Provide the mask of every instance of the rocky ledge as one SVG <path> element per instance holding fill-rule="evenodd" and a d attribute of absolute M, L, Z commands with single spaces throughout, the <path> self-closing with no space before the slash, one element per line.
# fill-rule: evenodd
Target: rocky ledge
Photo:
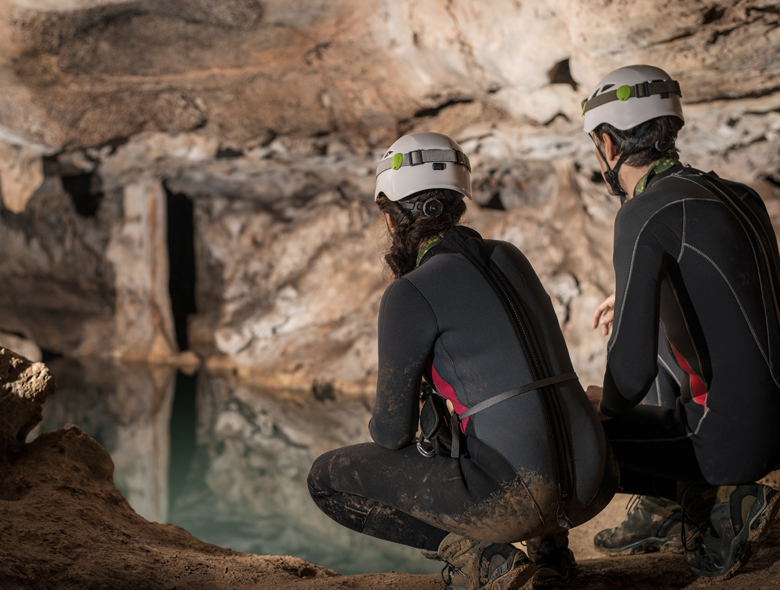
<path fill-rule="evenodd" d="M 149 522 L 137 514 L 114 485 L 112 458 L 99 444 L 74 425 L 41 435 L 29 444 L 26 435 L 40 422 L 42 404 L 56 389 L 55 379 L 43 363 L 34 363 L 6 349 L 0 348 L 0 513 L 0 587 L 7 589 L 165 589 L 290 588 L 323 589 L 327 588 L 433 590 L 443 586 L 437 576 L 386 573 L 345 576 L 295 557 L 249 555 L 201 542 L 180 527 Z M 756 547 L 750 562 L 733 579 L 715 584 L 703 584 L 685 570 L 679 555 L 656 555 L 582 561 L 571 589 L 614 589 L 699 588 L 742 590 L 768 587 L 780 581 L 780 526 L 775 526 L 761 546 Z"/>

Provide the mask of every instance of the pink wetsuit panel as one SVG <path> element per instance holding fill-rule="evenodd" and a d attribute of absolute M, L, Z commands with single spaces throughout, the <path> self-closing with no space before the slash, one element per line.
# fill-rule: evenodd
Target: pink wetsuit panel
<path fill-rule="evenodd" d="M 461 404 L 458 399 L 453 387 L 441 377 L 433 366 L 431 366 L 432 377 L 437 390 L 443 397 L 451 402 L 455 411 L 455 413 L 459 415 L 468 410 L 468 408 Z M 465 434 L 466 423 L 467 425 L 469 418 L 467 418 L 460 423 L 461 431 Z"/>

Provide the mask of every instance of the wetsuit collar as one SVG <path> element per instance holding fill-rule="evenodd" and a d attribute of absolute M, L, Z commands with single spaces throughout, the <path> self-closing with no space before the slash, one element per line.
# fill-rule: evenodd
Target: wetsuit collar
<path fill-rule="evenodd" d="M 456 225 L 443 232 L 434 236 L 425 242 L 418 252 L 416 268 L 423 264 L 436 254 L 449 253 L 458 253 L 460 247 L 455 244 L 452 240 L 459 240 L 467 245 L 476 253 L 479 253 L 484 243 L 479 233 L 472 229 L 464 226 Z"/>
<path fill-rule="evenodd" d="M 434 247 L 440 243 L 444 236 L 443 232 L 433 236 L 426 241 L 420 249 L 416 261 L 415 268 L 419 267 L 425 257 Z"/>
<path fill-rule="evenodd" d="M 646 175 L 639 180 L 634 190 L 634 197 L 635 197 L 643 193 L 651 179 L 658 174 L 664 172 L 669 169 L 680 164 L 680 162 L 671 158 L 661 158 L 655 162 L 646 174 Z"/>

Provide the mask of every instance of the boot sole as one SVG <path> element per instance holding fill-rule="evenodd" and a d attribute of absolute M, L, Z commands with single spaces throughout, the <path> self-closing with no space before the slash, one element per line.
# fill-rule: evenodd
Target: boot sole
<path fill-rule="evenodd" d="M 722 572 L 703 572 L 690 567 L 695 574 L 713 581 L 719 581 L 726 580 L 733 576 L 741 567 L 747 563 L 753 552 L 753 544 L 761 540 L 769 526 L 776 519 L 780 503 L 780 492 L 764 485 L 761 490 L 763 505 L 754 515 L 748 514 L 748 519 L 740 532 L 731 543 L 730 566 Z"/>
<path fill-rule="evenodd" d="M 683 546 L 680 535 L 676 535 L 672 537 L 649 537 L 631 544 L 617 548 L 605 548 L 594 545 L 595 550 L 610 556 L 624 556 L 656 552 L 671 553 L 683 553 Z"/>
<path fill-rule="evenodd" d="M 513 568 L 498 578 L 489 582 L 483 586 L 477 590 L 518 590 L 523 587 L 528 580 L 533 576 L 536 571 L 536 565 L 532 562 L 528 562 L 527 564 Z"/>
<path fill-rule="evenodd" d="M 558 571 L 551 568 L 539 568 L 533 578 L 532 584 L 532 588 L 536 590 L 546 590 L 550 588 L 556 588 L 567 585 L 576 574 L 576 565 L 566 571 L 564 576 Z"/>

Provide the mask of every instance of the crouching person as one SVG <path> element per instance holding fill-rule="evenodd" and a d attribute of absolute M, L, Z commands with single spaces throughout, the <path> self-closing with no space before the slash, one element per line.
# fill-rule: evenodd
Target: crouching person
<path fill-rule="evenodd" d="M 337 449 L 316 459 L 307 481 L 314 500 L 327 515 L 350 529 L 382 539 L 420 548 L 427 557 L 443 561 L 446 585 L 471 589 L 507 590 L 521 587 L 538 570 L 535 583 L 566 580 L 575 562 L 567 546 L 567 529 L 589 520 L 605 506 L 616 491 L 618 472 L 598 419 L 575 375 L 551 302 L 529 262 L 514 245 L 487 239 L 458 223 L 466 208 L 464 197 L 471 197 L 470 163 L 458 144 L 442 134 L 420 133 L 403 136 L 391 146 L 378 166 L 375 199 L 386 220 L 392 241 L 385 258 L 396 278 L 383 295 L 379 315 L 379 358 L 377 394 L 369 429 L 374 442 Z M 531 560 L 512 544 L 530 539 Z"/>
<path fill-rule="evenodd" d="M 766 534 L 780 507 L 778 491 L 755 482 L 780 466 L 780 379 L 777 368 L 780 364 L 780 255 L 769 215 L 761 197 L 747 186 L 680 164 L 675 141 L 684 123 L 680 84 L 660 68 L 638 64 L 617 69 L 603 78 L 583 105 L 584 129 L 594 142 L 596 156 L 609 190 L 623 202 L 615 219 L 614 258 L 616 293 L 598 307 L 593 321 L 607 333 L 614 321 L 603 386 L 589 386 L 588 394 L 599 411 L 622 471 L 621 490 L 643 496 L 621 525 L 598 534 L 595 547 L 609 553 L 635 553 L 682 546 L 685 563 L 694 574 L 711 579 L 727 579 L 750 557 L 751 545 Z M 639 404 L 649 393 L 660 405 Z"/>

